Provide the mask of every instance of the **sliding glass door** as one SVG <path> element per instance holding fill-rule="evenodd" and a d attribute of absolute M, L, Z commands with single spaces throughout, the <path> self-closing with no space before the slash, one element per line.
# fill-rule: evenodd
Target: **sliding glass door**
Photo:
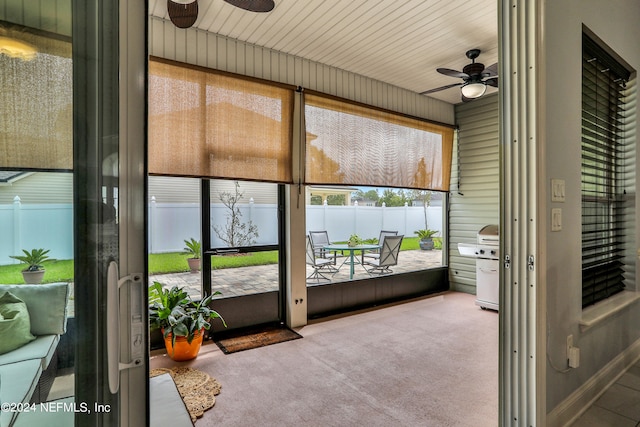
<path fill-rule="evenodd" d="M 0 330 L 0 342 L 15 344 L 0 351 L 0 396 L 2 403 L 0 426 L 64 425 L 89 426 L 146 425 L 147 344 L 144 275 L 144 159 L 145 27 L 146 17 L 144 4 L 113 1 L 34 1 L 8 0 L 0 10 L 0 111 L 0 226 L 3 237 L 0 247 L 0 298 L 22 306 L 30 323 L 21 342 L 15 330 Z M 41 285 L 19 272 L 27 265 L 17 263 L 39 253 L 45 255 L 31 264 L 45 267 Z"/>

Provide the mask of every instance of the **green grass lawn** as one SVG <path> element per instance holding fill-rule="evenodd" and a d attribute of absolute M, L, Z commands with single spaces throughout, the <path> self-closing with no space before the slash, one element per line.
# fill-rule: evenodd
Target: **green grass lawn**
<path fill-rule="evenodd" d="M 212 256 L 212 268 L 217 269 L 273 264 L 278 262 L 278 251 L 267 251 L 248 254 L 220 256 Z M 181 272 L 190 271 L 187 262 L 188 255 L 177 252 L 172 253 L 149 254 L 149 274 L 155 274 Z M 60 282 L 66 282 L 73 281 L 73 275 L 74 265 L 73 260 L 58 260 L 56 261 L 47 261 L 43 264 L 46 270 L 43 283 Z M 24 283 L 21 272 L 25 264 L 0 265 L 0 283 L 9 284 L 15 284 Z M 402 242 L 401 250 L 419 250 L 419 242 L 417 237 L 405 237 Z M 434 238 L 436 250 L 442 248 L 441 238 Z"/>
<path fill-rule="evenodd" d="M 44 276 L 43 283 L 62 282 L 67 282 L 72 281 L 74 268 L 72 260 L 58 260 L 56 261 L 46 261 L 42 264 L 46 271 Z M 8 265 L 0 266 L 0 283 L 7 284 L 20 284 L 24 283 L 21 271 L 25 268 L 25 264 L 14 264 Z"/>

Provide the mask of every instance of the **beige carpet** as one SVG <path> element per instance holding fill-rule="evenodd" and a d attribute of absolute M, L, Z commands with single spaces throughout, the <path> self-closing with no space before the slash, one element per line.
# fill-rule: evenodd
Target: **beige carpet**
<path fill-rule="evenodd" d="M 187 367 L 175 367 L 171 368 L 158 368 L 150 370 L 150 377 L 167 373 L 171 375 L 190 415 L 192 422 L 203 416 L 204 412 L 214 406 L 216 401 L 215 396 L 219 394 L 221 390 L 221 386 L 216 380 L 206 373 L 198 370 Z"/>
<path fill-rule="evenodd" d="M 244 426 L 313 427 L 322 426 L 485 427 L 498 426 L 498 313 L 475 307 L 473 295 L 451 292 L 445 294 L 350 315 L 317 321 L 297 330 L 305 338 L 226 355 L 211 341 L 207 342 L 196 359 L 182 364 L 207 372 L 224 384 L 225 392 L 218 397 L 214 410 L 207 411 L 198 422 L 199 427 Z M 159 354 L 151 358 L 151 368 L 176 365 L 167 356 Z"/>

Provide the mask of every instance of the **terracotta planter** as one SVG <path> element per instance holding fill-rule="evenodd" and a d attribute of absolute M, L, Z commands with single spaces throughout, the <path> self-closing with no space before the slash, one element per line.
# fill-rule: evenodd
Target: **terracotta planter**
<path fill-rule="evenodd" d="M 45 274 L 45 270 L 41 270 L 33 271 L 23 270 L 25 271 L 22 271 L 23 278 L 26 284 L 39 284 L 42 282 L 44 274 Z"/>
<path fill-rule="evenodd" d="M 201 262 L 200 258 L 189 258 L 187 259 L 191 273 L 195 273 L 199 272 L 200 268 Z"/>
<path fill-rule="evenodd" d="M 198 354 L 203 341 L 204 333 L 204 329 L 202 329 L 196 333 L 191 343 L 189 344 L 186 337 L 182 336 L 177 336 L 175 342 L 175 348 L 172 344 L 172 334 L 170 334 L 164 338 L 167 354 L 175 361 L 184 361 L 191 360 L 197 357 Z"/>

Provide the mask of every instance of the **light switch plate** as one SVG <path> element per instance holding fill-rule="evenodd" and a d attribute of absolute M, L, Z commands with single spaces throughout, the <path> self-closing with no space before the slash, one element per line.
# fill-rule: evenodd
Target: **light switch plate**
<path fill-rule="evenodd" d="M 562 228 L 562 209 L 558 208 L 553 208 L 551 211 L 551 231 L 560 231 Z"/>
<path fill-rule="evenodd" d="M 551 179 L 551 196 L 552 194 L 551 201 L 554 202 L 565 202 L 565 180 L 559 179 Z"/>

